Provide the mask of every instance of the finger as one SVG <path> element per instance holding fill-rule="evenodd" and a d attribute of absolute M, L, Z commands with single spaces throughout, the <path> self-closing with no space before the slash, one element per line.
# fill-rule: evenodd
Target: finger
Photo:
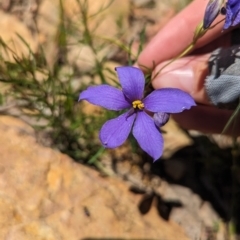
<path fill-rule="evenodd" d="M 191 43 L 193 38 L 194 32 L 197 26 L 203 19 L 205 9 L 208 1 L 196 0 L 183 10 L 177 15 L 162 29 L 157 34 L 146 47 L 140 55 L 138 61 L 138 66 L 144 66 L 148 68 L 153 68 L 153 63 L 157 64 L 165 60 L 167 60 L 177 56 L 179 54 Z M 222 32 L 223 22 L 222 22 L 215 27 L 207 32 L 197 43 L 195 48 L 198 48 L 212 41 L 227 32 Z M 215 21 L 216 22 L 225 17 L 220 15 Z"/>
<path fill-rule="evenodd" d="M 194 98 L 196 102 L 204 104 L 210 104 L 209 100 L 206 93 L 204 86 L 204 82 L 206 77 L 209 73 L 208 68 L 208 61 L 210 54 L 204 54 L 206 55 L 194 56 L 190 56 L 183 58 L 177 60 L 166 67 L 162 70 L 160 74 L 158 74 L 159 70 L 167 63 L 162 63 L 155 68 L 153 74 L 154 78 L 152 82 L 153 87 L 157 89 L 160 88 L 164 88 L 169 87 L 178 88 L 189 93 Z"/>
<path fill-rule="evenodd" d="M 233 43 L 233 39 L 234 35 L 233 32 L 229 32 L 222 36 L 221 36 L 210 43 L 207 44 L 194 50 L 191 54 L 191 55 L 195 54 L 193 55 L 208 53 L 213 51 L 220 47 L 226 48 L 231 46 Z M 239 44 L 238 42 L 237 44 Z"/>
<path fill-rule="evenodd" d="M 202 132 L 209 133 L 222 133 L 223 130 L 231 116 L 233 112 L 229 110 L 224 110 L 209 106 L 197 106 L 192 108 L 188 111 L 185 111 L 181 113 L 172 115 L 176 121 L 177 121 L 180 126 L 186 129 L 194 129 Z M 240 125 L 238 124 L 235 125 L 235 127 L 232 123 L 231 125 L 224 134 L 227 134 L 233 136 L 239 136 L 240 134 Z"/>

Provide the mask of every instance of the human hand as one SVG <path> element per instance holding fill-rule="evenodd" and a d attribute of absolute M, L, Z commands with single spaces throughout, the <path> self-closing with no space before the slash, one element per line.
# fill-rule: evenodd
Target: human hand
<path fill-rule="evenodd" d="M 158 75 L 156 75 L 163 66 L 168 62 L 165 62 L 179 55 L 192 42 L 195 29 L 203 19 L 206 6 L 209 1 L 195 0 L 176 16 L 162 29 L 156 35 L 146 47 L 140 55 L 138 61 L 138 65 L 145 71 L 146 67 L 151 69 L 155 66 L 152 76 L 155 76 L 152 83 L 154 88 L 172 87 L 181 89 L 191 94 L 198 104 L 198 106 L 179 114 L 175 114 L 174 117 L 181 126 L 185 128 L 199 130 L 204 132 L 217 133 L 221 133 L 232 114 L 232 111 L 219 109 L 209 102 L 204 85 L 205 79 L 208 74 L 208 60 L 212 51 L 219 47 L 227 47 L 231 45 L 231 40 L 232 30 L 222 31 L 224 23 L 223 21 L 218 24 L 207 32 L 203 37 L 198 40 L 190 56 L 179 59 L 175 61 L 162 70 Z M 240 125 L 238 129 L 234 129 L 234 133 L 229 129 L 228 134 L 240 134 Z M 219 16 L 214 23 L 221 21 L 225 16 Z"/>

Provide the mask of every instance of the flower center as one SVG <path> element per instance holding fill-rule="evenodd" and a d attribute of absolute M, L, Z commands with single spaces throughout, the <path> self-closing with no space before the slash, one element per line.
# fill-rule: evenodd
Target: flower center
<path fill-rule="evenodd" d="M 133 108 L 135 109 L 139 108 L 137 109 L 142 110 L 144 109 L 144 103 L 140 100 L 135 100 L 137 101 L 133 101 L 132 104 Z"/>

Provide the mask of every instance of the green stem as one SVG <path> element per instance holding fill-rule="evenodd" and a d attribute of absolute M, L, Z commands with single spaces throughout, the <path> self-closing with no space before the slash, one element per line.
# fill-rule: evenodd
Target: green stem
<path fill-rule="evenodd" d="M 193 48 L 195 44 L 194 43 L 193 41 L 192 43 L 188 45 L 186 49 L 180 54 L 176 57 L 172 59 L 163 66 L 153 77 L 152 80 L 153 81 L 161 71 L 176 60 L 188 54 Z"/>
<path fill-rule="evenodd" d="M 110 43 L 115 45 L 122 49 L 123 50 L 127 53 L 133 55 L 134 58 L 137 58 L 137 56 L 132 53 L 131 50 L 132 49 L 130 49 L 118 40 L 109 38 L 107 37 L 102 36 L 98 35 L 94 35 L 95 37 L 103 40 Z"/>
<path fill-rule="evenodd" d="M 200 38 L 209 30 L 203 28 L 203 22 L 200 22 L 196 28 L 194 34 L 192 42 L 184 49 L 184 51 L 179 54 L 179 55 L 172 59 L 168 62 L 159 70 L 148 84 L 150 84 L 156 77 L 161 71 L 173 62 L 178 59 L 186 55 L 192 51 L 195 45 L 199 38 Z"/>
<path fill-rule="evenodd" d="M 98 161 L 98 158 L 102 155 L 105 150 L 105 148 L 104 147 L 100 147 L 98 151 L 96 152 L 94 156 L 90 158 L 90 160 L 86 163 L 94 165 L 97 169 L 101 171 L 104 175 L 108 176 L 112 176 L 113 174 L 113 173 L 109 171 L 104 167 L 100 161 Z"/>
<path fill-rule="evenodd" d="M 91 157 L 87 163 L 90 164 L 95 164 L 95 163 L 97 160 L 102 154 L 105 150 L 105 148 L 104 147 L 100 147 L 98 151 L 95 153 L 93 157 Z"/>
<path fill-rule="evenodd" d="M 235 123 L 237 123 L 238 115 L 239 117 L 240 111 L 240 97 L 239 99 L 239 103 L 237 107 L 234 111 L 230 118 L 229 119 L 222 132 L 222 134 L 226 132 L 229 128 L 231 124 L 232 124 L 235 119 L 236 121 Z"/>
<path fill-rule="evenodd" d="M 102 163 L 98 161 L 97 160 L 94 164 L 96 168 L 100 170 L 104 175 L 109 176 L 113 176 L 114 174 L 106 169 L 102 164 Z"/>

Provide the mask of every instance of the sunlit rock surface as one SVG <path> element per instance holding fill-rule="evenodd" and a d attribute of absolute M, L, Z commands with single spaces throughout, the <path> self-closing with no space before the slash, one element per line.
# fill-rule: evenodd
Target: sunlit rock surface
<path fill-rule="evenodd" d="M 140 214 L 137 205 L 139 197 L 129 192 L 127 184 L 117 179 L 101 177 L 98 172 L 76 163 L 67 156 L 38 144 L 34 136 L 34 132 L 29 126 L 17 119 L 9 117 L 0 117 L 0 235 L 0 239 L 7 240 L 36 240 L 40 239 L 51 240 L 77 240 L 87 238 L 91 238 L 161 239 L 167 240 L 178 239 L 188 239 L 184 234 L 182 229 L 174 223 L 162 220 L 158 214 L 156 208 L 152 208 L 150 212 L 144 216 Z"/>

